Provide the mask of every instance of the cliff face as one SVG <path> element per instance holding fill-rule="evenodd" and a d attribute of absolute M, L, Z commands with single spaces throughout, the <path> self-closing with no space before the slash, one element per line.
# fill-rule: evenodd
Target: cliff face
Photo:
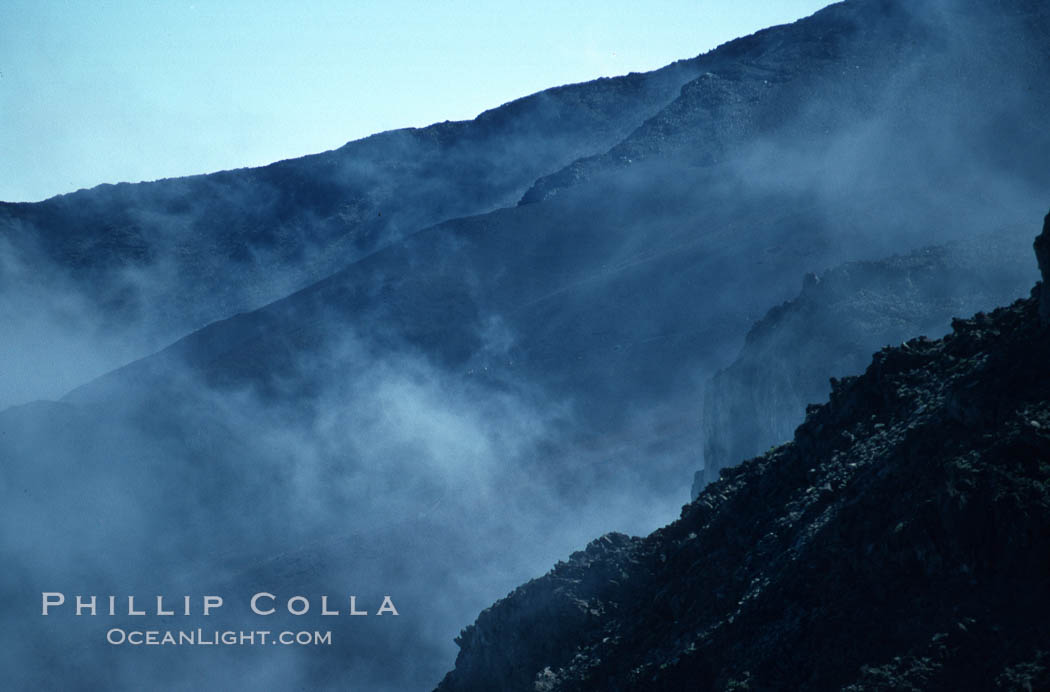
<path fill-rule="evenodd" d="M 837 382 L 826 405 L 810 407 L 792 442 L 722 473 L 675 522 L 643 539 L 607 536 L 483 612 L 460 636 L 461 654 L 438 690 L 923 689 L 1044 689 L 1050 684 L 1046 645 L 1050 631 L 1050 364 L 1046 354 L 1050 328 L 1039 312 L 1047 277 L 1044 263 L 1044 282 L 1029 299 L 955 323 L 942 340 L 917 339 L 877 352 L 864 374 Z M 1050 221 L 1037 244 L 1044 257 Z"/>
<path fill-rule="evenodd" d="M 1005 229 L 970 241 L 929 248 L 881 260 L 849 263 L 818 275 L 807 275 L 800 296 L 769 311 L 750 331 L 736 360 L 713 377 L 705 388 L 702 424 L 704 439 L 704 468 L 695 475 L 692 497 L 696 497 L 706 484 L 716 480 L 721 469 L 789 440 L 795 428 L 803 421 L 807 404 L 827 399 L 830 378 L 859 374 L 869 362 L 871 353 L 886 345 L 895 345 L 917 335 L 939 337 L 948 331 L 953 316 L 966 315 L 1008 303 L 1025 293 L 1038 274 L 1021 239 L 1021 229 Z"/>

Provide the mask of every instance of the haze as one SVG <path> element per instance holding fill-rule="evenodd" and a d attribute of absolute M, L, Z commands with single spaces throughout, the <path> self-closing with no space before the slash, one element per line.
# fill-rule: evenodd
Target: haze
<path fill-rule="evenodd" d="M 445 3 L 383 2 L 316 2 L 312 4 L 268 2 L 101 3 L 12 0 L 0 8 L 0 201 L 34 201 L 106 182 L 133 182 L 256 165 L 330 149 L 376 132 L 443 121 L 469 119 L 488 108 L 552 86 L 654 68 L 703 52 L 733 38 L 808 15 L 827 3 L 820 0 L 674 1 L 642 4 L 622 0 L 566 4 L 549 1 L 497 4 L 463 0 Z"/>

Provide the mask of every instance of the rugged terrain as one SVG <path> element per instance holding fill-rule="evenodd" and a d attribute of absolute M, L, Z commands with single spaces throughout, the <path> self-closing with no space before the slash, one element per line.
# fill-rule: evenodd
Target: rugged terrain
<path fill-rule="evenodd" d="M 828 403 L 811 407 L 791 442 L 724 472 L 673 523 L 643 539 L 608 534 L 487 610 L 460 635 L 461 654 L 438 690 L 679 690 L 683 689 L 1032 690 L 1050 686 L 1046 642 L 1050 640 L 1050 369 L 1046 353 L 1050 330 L 1045 307 L 1050 251 L 1050 215 L 1037 245 L 1043 278 L 1030 299 L 953 323 L 951 333 L 937 341 L 920 338 L 877 352 L 864 374 L 835 382 Z"/>
<path fill-rule="evenodd" d="M 960 241 L 993 231 L 979 282 L 1004 285 L 1031 274 L 1020 237 L 1007 231 L 1038 210 L 1033 186 L 1050 182 L 1036 151 L 1050 151 L 1050 140 L 1031 113 L 1050 113 L 1049 90 L 1030 88 L 1050 73 L 1050 13 L 1042 5 L 1016 0 L 994 8 L 961 0 L 946 7 L 863 0 L 835 5 L 805 20 L 732 42 L 698 59 L 705 73 L 688 84 L 673 101 L 623 140 L 648 155 L 630 155 L 630 165 L 606 165 L 535 202 L 441 223 L 385 246 L 343 270 L 261 309 L 214 323 L 163 352 L 80 388 L 69 400 L 103 402 L 108 386 L 149 376 L 142 394 L 165 391 L 173 373 L 186 366 L 214 386 L 257 389 L 309 398 L 346 368 L 330 355 L 349 333 L 376 352 L 407 351 L 458 377 L 520 393 L 544 408 L 566 412 L 549 462 L 570 489 L 631 475 L 643 486 L 665 496 L 695 469 L 705 442 L 697 425 L 702 385 L 736 355 L 748 329 L 769 307 L 791 297 L 799 276 L 856 260 L 874 260 L 933 244 Z M 952 279 L 947 294 L 919 296 L 943 323 L 952 305 L 963 309 L 981 287 Z M 761 128 L 732 135 L 741 123 L 760 123 Z M 729 82 L 716 87 L 708 83 L 721 73 Z M 635 461 L 638 449 L 649 462 L 642 469 Z M 947 112 L 940 103 L 967 104 Z"/>
<path fill-rule="evenodd" d="M 1016 240 L 1031 234 L 1021 229 L 1005 229 L 1000 233 L 875 261 L 849 263 L 823 273 L 806 275 L 800 295 L 772 309 L 749 332 L 736 360 L 707 383 L 702 423 L 704 439 L 704 468 L 695 475 L 693 498 L 727 466 L 757 455 L 788 440 L 804 418 L 806 405 L 827 399 L 830 378 L 859 374 L 866 367 L 872 352 L 919 335 L 936 338 L 948 332 L 952 318 L 1007 304 L 1025 293 L 1038 276 L 1037 268 L 1026 259 L 1031 252 Z M 1002 266 L 1023 266 L 1027 263 L 1030 270 L 1004 274 L 997 269 Z"/>
<path fill-rule="evenodd" d="M 912 3 L 850 0 L 793 25 L 764 31 L 655 74 L 567 87 L 507 105 L 471 122 L 378 136 L 317 157 L 257 169 L 137 186 L 116 186 L 5 210 L 17 261 L 5 263 L 5 386 L 62 381 L 61 396 L 0 411 L 2 548 L 18 566 L 0 576 L 0 589 L 21 626 L 0 637 L 0 668 L 26 673 L 25 661 L 48 660 L 15 687 L 120 687 L 114 681 L 192 691 L 210 683 L 343 689 L 348 679 L 373 690 L 426 689 L 447 670 L 455 653 L 452 637 L 479 609 L 601 532 L 646 533 L 674 518 L 703 452 L 703 384 L 733 361 L 750 327 L 771 307 L 795 296 L 802 275 L 991 234 L 982 272 L 921 299 L 965 308 L 971 293 L 1032 275 L 1026 245 L 1008 230 L 1044 209 L 1049 172 L 1050 9 L 1029 0 Z M 400 619 L 346 624 L 332 656 L 258 656 L 252 651 L 228 652 L 231 661 L 96 650 L 89 620 L 74 628 L 44 627 L 31 594 L 42 582 L 63 589 L 239 589 L 258 584 L 285 591 L 390 590 L 402 608 Z M 170 331 L 173 344 L 135 361 L 136 314 Z M 192 314 L 215 322 L 189 333 Z M 937 286 L 935 262 L 924 285 Z"/>
<path fill-rule="evenodd" d="M 12 326 L 1 356 L 35 376 L 5 380 L 0 405 L 56 396 L 88 379 L 145 355 L 208 323 L 268 304 L 438 222 L 506 207 L 522 197 L 531 232 L 571 234 L 578 220 L 542 203 L 579 186 L 587 203 L 654 233 L 698 215 L 696 226 L 712 224 L 696 212 L 721 204 L 727 192 L 756 213 L 776 195 L 798 209 L 797 224 L 814 227 L 813 240 L 795 246 L 771 238 L 750 261 L 790 261 L 796 274 L 821 270 L 850 259 L 869 259 L 1016 223 L 1041 210 L 1034 193 L 1047 185 L 1043 153 L 1050 147 L 1042 116 L 1050 112 L 1048 14 L 1044 4 L 1027 0 L 990 4 L 967 0 L 908 3 L 881 0 L 838 3 L 802 21 L 730 42 L 707 54 L 650 73 L 557 88 L 493 109 L 473 121 L 379 134 L 330 152 L 258 168 L 143 184 L 104 186 L 35 204 L 0 205 L 0 226 L 6 261 L 0 269 L 0 313 Z M 691 195 L 683 204 L 667 203 L 655 188 L 669 179 Z M 747 325 L 788 293 L 760 297 Z M 587 280 L 596 267 L 581 265 L 565 283 Z M 628 248 L 636 258 L 652 251 L 642 242 Z M 626 258 L 600 257 L 607 270 Z M 863 238 L 878 238 L 876 248 L 864 246 Z"/>

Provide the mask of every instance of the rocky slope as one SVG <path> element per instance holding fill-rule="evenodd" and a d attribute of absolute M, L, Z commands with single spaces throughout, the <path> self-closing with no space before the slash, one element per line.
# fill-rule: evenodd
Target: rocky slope
<path fill-rule="evenodd" d="M 1023 229 L 1005 229 L 997 234 L 875 261 L 850 263 L 822 273 L 806 276 L 800 296 L 773 309 L 751 329 L 736 360 L 710 380 L 705 388 L 702 424 L 704 439 L 704 468 L 695 475 L 692 498 L 725 467 L 787 441 L 804 418 L 806 404 L 827 399 L 830 378 L 859 374 L 866 367 L 872 352 L 919 335 L 935 338 L 947 333 L 952 318 L 1009 303 L 1024 294 L 1039 274 L 1027 259 L 1029 251 L 1015 239 L 1028 235 Z M 996 268 L 1002 266 L 1029 267 L 1005 275 Z"/>
<path fill-rule="evenodd" d="M 1036 205 L 1031 183 L 1048 175 L 1033 152 L 1050 152 L 1050 137 L 1033 123 L 1050 110 L 1049 90 L 1022 89 L 1017 112 L 998 113 L 999 91 L 1036 83 L 1050 73 L 1050 9 L 1024 0 L 1010 0 L 975 16 L 970 0 L 955 0 L 966 12 L 917 11 L 896 1 L 856 0 L 713 51 L 697 64 L 746 73 L 732 89 L 687 89 L 658 116 L 676 124 L 670 131 L 645 125 L 625 139 L 644 143 L 653 153 L 625 168 L 608 169 L 540 201 L 435 225 L 371 254 L 350 267 L 260 310 L 212 324 L 163 352 L 79 389 L 71 401 L 105 401 L 107 384 L 155 375 L 140 392 L 163 391 L 171 370 L 187 366 L 211 383 L 273 391 L 275 382 L 293 396 L 310 395 L 316 386 L 337 379 L 344 366 L 302 368 L 351 333 L 377 351 L 409 350 L 453 374 L 528 394 L 548 408 L 568 411 L 550 466 L 568 488 L 630 476 L 663 494 L 695 468 L 702 440 L 696 425 L 698 387 L 733 358 L 750 325 L 771 306 L 789 298 L 797 276 L 852 260 L 873 259 L 1008 226 Z M 1025 275 L 1016 238 L 1003 234 L 993 244 L 985 277 L 990 281 Z M 719 137 L 695 134 L 703 120 L 728 129 L 752 120 L 764 123 L 761 136 L 728 140 L 717 158 L 704 153 Z M 760 72 L 782 71 L 769 99 L 744 98 Z M 958 284 L 946 301 L 959 301 L 973 286 Z M 1020 147 L 1027 151 L 1006 163 L 995 158 Z M 931 102 L 950 98 L 959 108 L 947 110 Z M 643 468 L 633 461 L 639 448 L 650 462 Z M 738 104 L 732 108 L 709 110 L 714 102 Z"/>
<path fill-rule="evenodd" d="M 1030 299 L 953 323 L 952 332 L 940 340 L 917 339 L 878 352 L 863 375 L 838 381 L 827 404 L 810 407 L 792 442 L 726 471 L 670 525 L 645 538 L 607 535 L 488 609 L 458 639 L 462 652 L 438 690 L 758 690 L 821 689 L 876 690 L 1045 689 L 1050 683 L 1046 644 L 1050 637 L 1050 362 L 1046 357 L 1050 326 L 1039 304 L 1047 295 L 1050 215 L 1037 246 L 1043 278 Z"/>
<path fill-rule="evenodd" d="M 1023 114 L 1030 108 L 1044 109 L 1048 101 L 1036 94 L 1038 77 L 1024 66 L 1041 63 L 1047 56 L 1047 11 L 1038 0 L 986 3 L 979 0 L 928 0 L 916 3 L 876 0 L 838 2 L 793 25 L 764 30 L 721 46 L 702 65 L 703 73 L 683 86 L 679 96 L 608 151 L 578 160 L 539 181 L 522 197 L 521 204 L 540 201 L 581 182 L 604 175 L 621 174 L 646 160 L 671 158 L 691 166 L 711 166 L 744 156 L 761 177 L 763 167 L 775 167 L 780 159 L 789 158 L 801 179 L 812 175 L 813 153 L 828 150 L 848 164 L 873 168 L 898 164 L 897 174 L 907 174 L 900 161 L 939 158 L 958 136 L 971 143 L 996 139 L 994 159 L 1012 169 L 1039 165 L 1022 143 L 1042 140 Z M 911 151 L 881 150 L 876 142 L 891 133 L 913 142 Z M 957 69 L 969 75 L 963 82 L 951 76 Z M 961 110 L 945 109 L 947 104 L 972 104 Z M 1005 131 L 1026 132 L 1026 139 L 1016 139 Z M 940 121 L 939 129 L 928 129 L 931 117 Z M 1007 35 L 1018 37 L 1017 43 L 1002 40 Z"/>
<path fill-rule="evenodd" d="M 937 224 L 951 223 L 954 236 L 1008 224 L 1040 210 L 1033 201 L 1048 182 L 1043 163 L 1050 139 L 1040 124 L 1049 111 L 1050 11 L 1035 0 L 900 2 L 896 0 L 850 0 L 794 24 L 764 31 L 656 72 L 554 89 L 495 109 L 471 121 L 377 135 L 327 153 L 261 168 L 138 185 L 105 186 L 32 205 L 0 205 L 4 265 L 0 269 L 0 315 L 14 326 L 0 356 L 37 376 L 24 378 L 0 403 L 52 396 L 211 322 L 277 299 L 431 224 L 512 204 L 518 199 L 542 201 L 588 180 L 589 199 L 608 208 L 618 194 L 621 213 L 637 223 L 666 215 L 652 187 L 657 178 L 692 188 L 696 210 L 719 203 L 718 185 L 740 185 L 756 205 L 772 195 L 793 195 L 809 217 L 799 223 L 884 235 L 882 251 L 819 260 L 799 271 L 816 271 L 839 261 L 890 254 L 939 241 L 915 237 Z M 551 233 L 573 220 L 545 210 L 531 215 L 533 227 Z M 47 391 L 29 391 L 45 372 L 57 378 Z M 795 252 L 789 244 L 763 246 L 762 253 Z M 776 295 L 758 310 L 789 296 Z"/>
<path fill-rule="evenodd" d="M 45 660 L 39 679 L 16 680 L 16 687 L 68 687 L 70 669 L 83 688 L 111 687 L 115 675 L 169 689 L 199 689 L 209 675 L 198 664 L 113 655 L 104 660 L 41 627 L 33 600 L 20 597 L 39 583 L 155 583 L 154 575 L 210 574 L 272 578 L 275 588 L 385 588 L 406 605 L 396 625 L 372 621 L 340 635 L 338 663 L 306 655 L 276 671 L 241 651 L 240 667 L 262 686 L 344 689 L 349 679 L 373 690 L 420 689 L 436 682 L 456 654 L 451 636 L 479 609 L 600 531 L 647 532 L 673 518 L 701 450 L 698 392 L 738 351 L 748 329 L 769 307 L 793 297 L 799 276 L 853 260 L 875 259 L 1008 226 L 1044 204 L 1050 137 L 1045 130 L 1046 80 L 1046 8 L 1009 0 L 981 23 L 947 13 L 917 35 L 892 2 L 855 0 L 818 19 L 763 33 L 752 42 L 794 76 L 776 87 L 785 111 L 764 110 L 768 129 L 705 158 L 706 137 L 676 136 L 676 143 L 626 167 L 611 167 L 539 201 L 443 222 L 379 247 L 335 274 L 261 308 L 217 321 L 156 353 L 78 388 L 61 401 L 0 411 L 0 523 L 11 528 L 0 545 L 19 565 L 0 579 L 19 626 L 0 637 L 10 670 L 26 671 L 19 662 Z M 712 113 L 712 99 L 736 97 L 729 87 L 679 100 L 666 117 L 688 129 Z M 19 342 L 8 331 L 0 345 L 19 343 L 53 369 L 85 358 L 46 357 L 59 336 Z M 303 196 L 285 200 L 292 219 L 300 203 L 328 205 L 335 195 L 304 184 Z M 219 267 L 217 284 L 239 286 L 237 258 Z M 1009 277 L 1029 269 L 1004 260 L 988 276 Z M 383 168 L 375 180 L 413 181 L 418 170 L 410 166 L 400 178 Z M 921 37 L 895 61 L 898 34 Z M 181 280 L 204 289 L 192 257 Z M 845 114 L 814 130 L 812 116 L 833 115 L 837 103 Z M 8 325 L 32 325 L 28 302 Z M 735 107 L 723 111 L 726 128 L 748 113 Z M 101 320 L 88 326 L 110 335 L 120 326 Z M 855 56 L 871 74 L 856 87 Z M 398 136 L 436 137 L 452 125 Z M 82 331 L 71 308 L 70 339 Z M 636 133 L 647 141 L 659 131 L 644 127 Z M 438 160 L 452 153 L 434 144 Z M 427 200 L 427 186 L 409 191 Z"/>

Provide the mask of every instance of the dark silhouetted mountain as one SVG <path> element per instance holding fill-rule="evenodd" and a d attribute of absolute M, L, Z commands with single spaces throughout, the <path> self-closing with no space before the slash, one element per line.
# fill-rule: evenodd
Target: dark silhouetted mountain
<path fill-rule="evenodd" d="M 726 467 L 789 440 L 795 428 L 804 420 L 806 404 L 827 399 L 830 378 L 858 374 L 865 368 L 871 353 L 886 345 L 894 345 L 918 335 L 938 338 L 949 330 L 951 319 L 1008 303 L 1024 293 L 1037 277 L 1036 266 L 1028 272 L 1001 273 L 1000 266 L 1021 266 L 1029 252 L 1017 242 L 1006 242 L 1001 234 L 929 249 L 877 261 L 850 263 L 819 275 L 808 274 L 798 297 L 773 309 L 749 331 L 738 359 L 707 383 L 703 416 L 704 468 L 695 475 L 693 498 Z M 1013 228 L 1006 235 L 1016 240 L 1029 234 Z"/>
<path fill-rule="evenodd" d="M 1030 299 L 953 324 L 952 332 L 941 340 L 918 339 L 877 352 L 864 375 L 838 380 L 827 404 L 810 407 L 792 442 L 724 472 L 670 525 L 642 539 L 608 534 L 486 610 L 460 637 L 461 654 L 438 690 L 780 690 L 813 689 L 878 690 L 1045 689 L 1050 683 L 1046 646 L 1050 633 L 1050 366 L 1046 354 L 1050 328 L 1037 303 L 1049 293 L 1046 265 L 1050 215 L 1039 242 L 1044 276 Z"/>
<path fill-rule="evenodd" d="M 626 165 L 603 165 L 530 204 L 514 204 L 532 183 L 497 165 L 513 158 L 502 136 L 485 139 L 480 164 L 440 133 L 481 127 L 478 122 L 382 136 L 351 146 L 379 151 L 395 142 L 429 141 L 361 174 L 378 186 L 359 217 L 386 224 L 358 240 L 333 215 L 342 187 L 312 182 L 313 160 L 343 171 L 339 153 L 263 169 L 93 193 L 209 188 L 272 175 L 287 183 L 304 166 L 304 183 L 275 194 L 277 226 L 244 225 L 199 196 L 215 234 L 187 244 L 189 256 L 170 277 L 94 259 L 91 243 L 63 237 L 56 247 L 83 249 L 82 281 L 100 289 L 126 281 L 177 288 L 142 309 L 163 325 L 176 324 L 164 301 L 219 306 L 223 318 L 140 360 L 80 386 L 59 401 L 0 412 L 0 477 L 6 525 L 26 527 L 3 538 L 18 567 L 2 575 L 0 586 L 23 626 L 1 640 L 0 665 L 64 651 L 64 659 L 17 686 L 60 687 L 73 669 L 85 687 L 115 687 L 114 680 L 151 680 L 166 688 L 199 689 L 210 668 L 188 654 L 130 657 L 117 648 L 100 657 L 80 635 L 42 623 L 33 593 L 43 579 L 71 592 L 85 583 L 182 591 L 186 584 L 274 584 L 275 590 L 382 589 L 404 604 L 398 621 L 368 619 L 340 630 L 339 659 L 288 654 L 259 659 L 251 650 L 229 651 L 213 674 L 255 687 L 418 689 L 435 683 L 454 657 L 453 635 L 480 608 L 601 532 L 645 533 L 673 518 L 703 453 L 702 386 L 739 353 L 748 330 L 769 308 L 795 296 L 800 276 L 857 261 L 871 261 L 992 233 L 984 276 L 991 286 L 1031 274 L 1009 229 L 1042 210 L 1050 178 L 1048 17 L 1050 9 L 1021 0 L 977 6 L 855 0 L 806 20 L 728 45 L 665 74 L 701 74 L 687 89 L 646 86 L 650 77 L 633 77 L 560 91 L 567 109 L 590 93 L 601 106 L 575 116 L 555 107 L 535 132 L 560 133 L 564 116 L 581 132 L 636 95 L 638 123 L 586 133 L 645 153 Z M 340 264 L 343 269 L 250 312 L 222 296 L 250 287 L 245 262 L 262 285 Z M 102 300 L 65 281 L 75 299 L 56 307 L 45 270 L 11 325 L 34 327 L 32 305 L 70 312 L 68 344 L 80 334 L 76 309 Z M 100 237 L 102 257 L 137 257 L 138 231 L 116 220 Z M 133 299 L 87 313 L 99 334 L 119 334 Z M 66 333 L 42 330 L 47 339 L 6 341 L 41 356 Z M 561 168 L 566 141 L 544 134 L 552 148 L 541 175 Z M 755 100 L 757 75 L 773 63 L 776 72 Z M 344 238 L 315 256 L 308 238 Z M 574 150 L 566 160 L 615 148 L 591 139 L 590 151 Z M 445 220 L 475 203 L 488 212 Z M 540 107 L 550 95 L 500 110 Z M 259 246 L 239 242 L 260 228 Z M 228 623 L 236 629 L 258 626 L 250 619 Z M 408 205 L 395 214 L 384 205 L 390 200 Z"/>

